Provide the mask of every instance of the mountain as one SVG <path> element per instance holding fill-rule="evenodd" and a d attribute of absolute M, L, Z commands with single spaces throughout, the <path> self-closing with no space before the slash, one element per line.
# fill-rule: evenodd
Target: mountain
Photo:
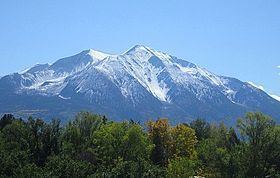
<path fill-rule="evenodd" d="M 13 113 L 19 116 L 26 117 L 30 115 L 47 119 L 58 117 L 65 119 L 71 118 L 76 113 L 81 110 L 87 110 L 106 115 L 114 120 L 131 119 L 142 121 L 159 117 L 169 117 L 173 123 L 186 122 L 199 117 L 214 121 L 222 120 L 229 124 L 234 123 L 236 119 L 249 111 L 260 111 L 270 115 L 275 118 L 280 118 L 280 102 L 276 100 L 263 91 L 250 84 L 234 78 L 217 75 L 195 64 L 168 54 L 141 45 L 137 45 L 120 55 L 112 55 L 90 49 L 73 56 L 60 59 L 52 64 L 38 64 L 33 67 L 22 72 L 5 76 L 0 79 L 0 113 Z"/>

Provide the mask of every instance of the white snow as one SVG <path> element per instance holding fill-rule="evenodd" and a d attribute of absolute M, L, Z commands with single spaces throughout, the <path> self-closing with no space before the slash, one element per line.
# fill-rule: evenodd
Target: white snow
<path fill-rule="evenodd" d="M 27 68 L 17 73 L 22 74 L 23 74 L 30 70 L 32 67 L 28 67 L 30 68 Z"/>
<path fill-rule="evenodd" d="M 254 87 L 259 89 L 265 92 L 266 92 L 265 88 L 261 85 L 258 85 L 252 82 L 247 82 Z M 278 101 L 280 101 L 280 96 L 273 94 L 267 93 L 267 94 Z"/>
<path fill-rule="evenodd" d="M 253 82 L 249 81 L 250 82 L 246 82 L 248 83 L 254 87 L 263 91 L 265 91 L 264 87 L 262 85 L 258 85 Z"/>
<path fill-rule="evenodd" d="M 170 97 L 167 93 L 171 90 L 167 80 L 158 77 L 164 72 L 168 73 L 174 82 L 179 84 L 187 88 L 191 85 L 197 87 L 197 97 L 201 99 L 207 94 L 209 87 L 205 84 L 205 80 L 209 81 L 212 85 L 216 86 L 223 87 L 224 81 L 218 76 L 210 72 L 205 69 L 201 68 L 196 65 L 190 65 L 190 67 L 184 67 L 178 63 L 172 62 L 172 56 L 161 52 L 159 52 L 145 46 L 138 45 L 133 47 L 121 55 L 119 56 L 111 56 L 108 58 L 104 59 L 100 65 L 95 66 L 98 70 L 102 71 L 108 75 L 108 77 L 112 79 L 120 89 L 123 95 L 127 97 L 132 94 L 129 89 L 131 81 L 130 82 L 127 76 L 131 76 L 135 79 L 145 88 L 153 95 L 161 101 L 166 102 L 171 102 Z M 159 66 L 155 66 L 148 61 L 154 56 L 159 60 Z M 235 91 L 230 91 L 232 92 L 227 93 L 233 95 Z M 225 87 L 224 86 L 225 90 L 231 90 Z"/>
<path fill-rule="evenodd" d="M 98 60 L 102 60 L 107 57 L 109 56 L 113 56 L 112 55 L 104 53 L 103 52 L 91 49 L 90 49 L 88 54 L 93 58 L 97 59 Z"/>
<path fill-rule="evenodd" d="M 270 95 L 271 97 L 279 101 L 280 101 L 280 96 L 275 95 L 271 94 Z"/>
<path fill-rule="evenodd" d="M 58 95 L 58 97 L 64 100 L 68 100 L 72 98 L 70 97 L 65 97 L 61 95 Z"/>
<path fill-rule="evenodd" d="M 139 83 L 155 96 L 157 98 L 161 101 L 168 102 L 170 102 L 168 97 L 167 94 L 169 90 L 168 86 L 167 85 L 164 81 L 158 79 L 158 75 L 162 72 L 163 68 L 157 68 L 147 61 L 154 55 L 155 53 L 157 57 L 163 57 L 159 54 L 161 53 L 156 53 L 147 47 L 141 46 L 135 46 L 136 50 L 132 52 L 134 53 L 129 52 L 126 54 L 124 54 L 125 60 L 129 61 L 128 65 L 124 63 L 124 64 L 128 70 L 128 71 L 133 77 L 137 79 Z"/>
<path fill-rule="evenodd" d="M 49 68 L 30 74 L 25 73 L 28 69 L 21 73 L 24 80 L 28 82 L 22 84 L 22 90 L 35 91 L 41 94 L 57 96 L 65 100 L 72 98 L 60 95 L 61 91 L 66 87 L 69 82 L 75 81 L 75 86 L 76 92 L 81 93 L 86 92 L 90 95 L 97 94 L 92 87 L 104 86 L 102 82 L 98 83 L 94 80 L 91 80 L 91 76 L 96 75 L 93 71 L 98 71 L 103 74 L 117 86 L 124 97 L 134 100 L 138 90 L 136 87 L 142 87 L 160 101 L 171 103 L 169 92 L 174 86 L 173 85 L 182 87 L 194 93 L 198 99 L 202 100 L 205 97 L 211 97 L 211 92 L 213 88 L 220 92 L 233 102 L 236 91 L 228 84 L 228 80 L 223 77 L 210 72 L 205 69 L 186 61 L 178 62 L 175 57 L 155 50 L 145 46 L 137 45 L 120 55 L 114 55 L 108 54 L 95 50 L 91 49 L 80 55 L 75 59 L 86 59 L 80 62 L 80 60 L 70 59 L 76 61 L 74 64 L 68 61 L 59 65 L 60 69 L 66 66 L 69 72 Z M 247 82 L 255 87 L 264 90 L 263 86 L 258 86 L 251 82 Z M 85 55 L 90 55 L 92 59 L 88 61 L 88 56 Z M 76 76 L 80 77 L 76 81 Z M 30 82 L 30 85 L 25 84 Z"/>

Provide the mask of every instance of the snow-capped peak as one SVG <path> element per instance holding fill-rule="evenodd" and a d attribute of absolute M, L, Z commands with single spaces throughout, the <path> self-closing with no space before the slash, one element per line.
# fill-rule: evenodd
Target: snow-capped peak
<path fill-rule="evenodd" d="M 140 61 L 147 61 L 148 59 L 154 55 L 151 49 L 145 46 L 141 45 L 135 45 L 124 53 L 121 55 L 126 56 L 128 56 L 130 58 L 134 58 Z"/>
<path fill-rule="evenodd" d="M 91 49 L 88 50 L 88 55 L 89 55 L 93 58 L 97 59 L 98 60 L 102 60 L 109 56 L 113 56 L 110 54 L 108 54 L 97 50 Z"/>
<path fill-rule="evenodd" d="M 136 52 L 143 51 L 149 52 L 150 51 L 149 48 L 143 45 L 134 45 L 134 46 L 130 48 L 125 52 L 122 54 L 131 54 Z"/>
<path fill-rule="evenodd" d="M 159 51 L 157 51 L 153 49 L 143 45 L 135 45 L 124 53 L 121 55 L 126 56 L 128 56 L 130 58 L 134 58 L 140 60 L 138 61 L 146 62 L 151 59 L 151 57 L 155 56 L 156 57 L 162 61 L 169 61 L 172 57 L 169 55 Z"/>
<path fill-rule="evenodd" d="M 172 117 L 179 119 L 193 117 L 229 118 L 228 116 L 235 116 L 250 109 L 255 110 L 271 108 L 279 110 L 280 104 L 274 100 L 262 91 L 257 89 L 261 87 L 246 83 L 236 79 L 217 75 L 200 66 L 182 59 L 150 48 L 142 45 L 136 45 L 120 55 L 112 55 L 91 49 L 86 50 L 72 56 L 60 59 L 50 65 L 37 65 L 19 74 L 12 74 L 0 80 L 0 90 L 5 92 L 9 89 L 7 97 L 13 92 L 18 94 L 40 96 L 31 102 L 46 103 L 46 109 L 49 105 L 49 101 L 69 103 L 66 107 L 81 108 L 81 106 L 102 112 L 107 113 L 117 116 L 128 113 L 127 118 L 133 118 L 135 113 L 144 118 L 155 117 L 167 113 Z M 5 103 L 1 102 L 0 108 L 5 107 Z M 280 100 L 278 96 L 270 95 L 274 98 Z M 13 101 L 13 98 L 7 98 L 7 101 Z M 47 95 L 47 100 L 40 100 Z M 51 112 L 60 110 L 54 108 Z M 18 105 L 15 102 L 15 111 Z M 29 105 L 28 101 L 18 103 L 27 103 Z M 18 97 L 23 99 L 28 97 Z M 280 117 L 279 113 L 276 117 Z"/>
<path fill-rule="evenodd" d="M 134 86 L 133 81 L 139 84 L 160 101 L 172 103 L 172 98 L 170 92 L 175 85 L 181 86 L 188 90 L 192 90 L 199 99 L 208 96 L 211 88 L 215 88 L 232 101 L 232 100 L 237 90 L 228 85 L 228 80 L 192 63 L 153 49 L 143 45 L 135 45 L 123 54 L 119 55 L 112 55 L 97 50 L 91 49 L 83 51 L 79 54 L 61 59 L 50 65 L 37 65 L 27 71 L 31 74 L 26 74 L 23 78 L 30 80 L 30 84 L 23 86 L 23 88 L 30 89 L 34 89 L 40 92 L 47 93 L 59 94 L 71 79 L 78 75 L 82 74 L 86 76 L 94 75 L 90 71 L 98 70 L 104 74 L 113 82 L 118 86 L 123 96 L 128 97 L 133 95 L 130 87 Z M 82 87 L 90 91 L 89 85 Z M 31 71 L 40 71 L 33 74 Z M 94 81 L 88 81 L 89 84 Z"/>

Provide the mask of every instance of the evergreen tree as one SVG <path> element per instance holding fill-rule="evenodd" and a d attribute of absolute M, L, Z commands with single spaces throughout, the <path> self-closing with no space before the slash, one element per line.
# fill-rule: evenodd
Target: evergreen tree
<path fill-rule="evenodd" d="M 203 139 L 206 139 L 210 137 L 210 124 L 205 121 L 206 120 L 201 119 L 197 119 L 195 120 L 190 123 L 190 127 L 195 130 L 196 136 L 199 141 Z"/>

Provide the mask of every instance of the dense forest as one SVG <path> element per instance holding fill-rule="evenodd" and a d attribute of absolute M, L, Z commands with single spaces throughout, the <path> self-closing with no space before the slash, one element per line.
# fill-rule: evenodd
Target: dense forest
<path fill-rule="evenodd" d="M 189 177 L 193 176 L 212 177 L 280 177 L 280 126 L 271 118 L 261 113 L 249 113 L 238 121 L 234 127 L 228 127 L 222 123 L 218 124 L 208 123 L 202 119 L 195 120 L 190 123 L 184 123 L 173 126 L 170 125 L 168 119 L 159 119 L 155 121 L 150 121 L 144 124 L 140 124 L 132 120 L 120 122 L 111 121 L 104 116 L 95 115 L 87 112 L 80 112 L 74 119 L 62 126 L 59 120 L 55 119 L 48 123 L 40 119 L 30 118 L 24 121 L 9 114 L 4 115 L 0 121 L 0 177 Z"/>

